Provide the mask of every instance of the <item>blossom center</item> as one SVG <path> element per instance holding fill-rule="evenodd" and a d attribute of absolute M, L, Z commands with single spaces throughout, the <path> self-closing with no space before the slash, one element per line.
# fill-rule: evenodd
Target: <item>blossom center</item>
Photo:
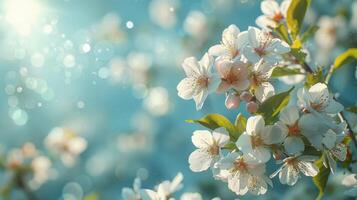
<path fill-rule="evenodd" d="M 322 110 L 323 106 L 323 105 L 322 101 L 321 103 L 315 103 L 311 102 L 310 105 L 313 109 L 318 111 Z"/>
<path fill-rule="evenodd" d="M 298 135 L 300 134 L 300 130 L 297 122 L 296 121 L 293 125 L 289 126 L 288 127 L 288 134 L 291 135 Z"/>
<path fill-rule="evenodd" d="M 196 82 L 197 82 L 197 83 L 200 87 L 204 88 L 208 87 L 209 82 L 209 78 L 205 76 L 202 76 L 198 78 Z"/>
<path fill-rule="evenodd" d="M 239 78 L 238 74 L 240 73 L 240 69 L 238 69 L 238 73 L 234 73 L 233 69 L 231 69 L 229 73 L 228 73 L 224 79 L 227 83 L 232 84 L 234 84 L 237 80 L 238 82 Z"/>
<path fill-rule="evenodd" d="M 213 146 L 212 144 L 208 150 L 209 154 L 212 155 L 218 155 L 220 150 L 219 146 L 217 144 L 213 144 Z"/>
<path fill-rule="evenodd" d="M 234 166 L 235 170 L 241 171 L 242 170 L 246 170 L 248 165 L 244 162 L 243 158 L 240 158 L 234 161 Z"/>
<path fill-rule="evenodd" d="M 255 148 L 264 144 L 262 138 L 259 136 L 251 136 L 251 143 L 253 148 Z"/>
<path fill-rule="evenodd" d="M 254 48 L 255 53 L 260 56 L 260 57 L 265 55 L 265 48 L 263 47 L 257 47 L 259 48 Z"/>
<path fill-rule="evenodd" d="M 280 22 L 284 17 L 281 12 L 276 12 L 272 18 L 275 22 Z"/>

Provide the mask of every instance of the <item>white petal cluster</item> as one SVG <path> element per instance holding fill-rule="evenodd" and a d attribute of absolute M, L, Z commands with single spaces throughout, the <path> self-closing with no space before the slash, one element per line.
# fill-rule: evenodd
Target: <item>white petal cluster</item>
<path fill-rule="evenodd" d="M 174 193 L 182 189 L 183 185 L 182 183 L 183 179 L 183 174 L 179 172 L 171 181 L 169 180 L 164 181 L 159 184 L 153 189 L 145 189 L 141 188 L 141 179 L 136 177 L 133 184 L 133 188 L 126 187 L 122 189 L 122 199 L 125 200 L 175 200 Z M 186 192 L 181 195 L 180 200 L 201 200 L 203 199 L 201 194 L 196 192 Z"/>
<path fill-rule="evenodd" d="M 48 135 L 45 139 L 44 143 L 49 150 L 59 155 L 61 159 L 66 166 L 72 166 L 74 165 L 77 158 L 86 148 L 87 147 L 87 143 L 85 139 L 79 136 L 75 133 L 68 129 L 57 127 L 55 127 Z"/>
<path fill-rule="evenodd" d="M 252 115 L 245 121 L 234 125 L 239 131 L 239 135 L 235 136 L 235 131 L 227 125 L 218 123 L 205 125 L 200 124 L 211 129 L 214 124 L 215 130 L 198 130 L 193 133 L 192 142 L 197 149 L 191 153 L 188 160 L 191 171 L 200 172 L 210 169 L 214 178 L 227 183 L 229 189 L 238 195 L 244 195 L 248 193 L 255 195 L 264 195 L 272 184 L 271 179 L 278 175 L 281 184 L 295 185 L 301 176 L 314 177 L 319 174 L 320 167 L 324 167 L 330 170 L 333 175 L 336 171 L 337 161 L 345 161 L 348 156 L 348 147 L 346 143 L 346 123 L 342 112 L 344 108 L 330 92 L 327 84 L 316 80 L 314 69 L 307 68 L 310 61 L 310 55 L 301 42 L 301 34 L 297 38 L 289 32 L 287 37 L 277 37 L 278 33 L 274 29 L 281 25 L 286 26 L 287 11 L 292 0 L 283 0 L 280 5 L 274 0 L 264 0 L 260 3 L 263 14 L 255 21 L 260 28 L 249 26 L 247 30 L 241 31 L 236 25 L 231 25 L 224 29 L 220 43 L 211 47 L 202 59 L 198 61 L 194 58 L 186 58 L 182 65 L 187 77 L 181 81 L 177 87 L 178 95 L 185 100 L 195 99 L 197 109 L 201 109 L 207 96 L 214 91 L 226 94 L 225 105 L 227 109 L 238 109 L 241 101 L 246 101 L 246 110 Z M 271 79 L 283 76 L 294 76 L 294 79 L 285 79 L 291 84 L 299 83 L 306 78 L 306 85 L 288 91 L 297 96 L 297 101 L 290 99 L 279 99 L 283 93 L 277 95 Z M 266 165 L 273 158 L 280 167 L 268 177 L 266 170 Z M 317 160 L 322 162 L 323 166 L 317 166 Z M 321 41 L 327 43 L 332 41 Z"/>
<path fill-rule="evenodd" d="M 223 128 L 218 128 L 212 132 L 205 130 L 199 130 L 194 132 L 192 138 L 192 143 L 198 148 L 190 154 L 189 159 L 190 169 L 195 172 L 199 172 L 204 171 L 211 167 L 219 160 L 221 153 L 221 148 L 225 146 L 229 141 L 229 136 L 227 131 Z"/>
<path fill-rule="evenodd" d="M 276 93 L 270 81 L 270 77 L 273 69 L 279 62 L 283 61 L 283 55 L 290 52 L 290 48 L 287 43 L 273 36 L 270 32 L 253 27 L 249 27 L 247 31 L 241 31 L 236 25 L 229 25 L 223 32 L 220 44 L 212 46 L 199 62 L 195 57 L 186 58 L 182 64 L 184 70 L 187 77 L 180 82 L 177 87 L 178 95 L 185 100 L 194 99 L 197 109 L 201 109 L 205 100 L 209 94 L 216 90 L 219 93 L 235 93 L 239 94 L 245 91 L 252 92 L 256 98 L 257 101 L 262 102 Z M 238 108 L 238 103 L 233 104 Z"/>
<path fill-rule="evenodd" d="M 276 28 L 281 22 L 285 20 L 287 13 L 288 8 L 291 2 L 291 0 L 284 0 L 280 5 L 274 0 L 265 0 L 261 2 L 261 10 L 263 14 L 256 19 L 256 24 L 262 28 L 269 29 Z"/>

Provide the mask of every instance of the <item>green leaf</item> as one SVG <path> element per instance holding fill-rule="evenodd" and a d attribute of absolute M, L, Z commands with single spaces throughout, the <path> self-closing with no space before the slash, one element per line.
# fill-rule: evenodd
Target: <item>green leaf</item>
<path fill-rule="evenodd" d="M 310 87 L 316 84 L 317 83 L 323 83 L 324 81 L 324 75 L 321 68 L 320 69 L 319 67 L 317 71 L 313 73 L 309 73 L 306 77 L 305 86 L 309 88 Z"/>
<path fill-rule="evenodd" d="M 291 91 L 292 91 L 294 87 L 293 87 L 287 91 L 277 94 L 267 99 L 260 105 L 258 110 L 257 113 L 262 115 L 264 118 L 267 124 L 271 124 L 276 118 L 281 110 L 288 104 L 290 97 L 289 95 Z"/>
<path fill-rule="evenodd" d="M 287 67 L 289 66 L 284 66 L 282 67 L 275 67 L 273 70 L 271 77 L 275 78 L 285 76 L 295 75 L 302 74 L 304 73 L 301 73 L 300 69 L 294 69 Z"/>
<path fill-rule="evenodd" d="M 317 195 L 316 200 L 321 200 L 324 194 L 324 191 L 327 184 L 330 173 L 330 169 L 326 168 L 323 164 L 322 157 L 320 159 L 315 162 L 315 163 L 319 169 L 319 173 L 314 177 L 313 176 L 313 181 L 316 187 L 318 188 L 319 192 L 318 197 Z"/>
<path fill-rule="evenodd" d="M 297 60 L 298 61 L 301 63 L 304 63 L 305 61 L 306 56 L 308 55 L 299 48 L 291 48 L 291 51 L 290 52 Z"/>
<path fill-rule="evenodd" d="M 226 144 L 222 149 L 225 149 L 231 151 L 238 149 L 237 148 L 235 144 L 235 142 L 230 142 Z"/>
<path fill-rule="evenodd" d="M 287 25 L 292 34 L 294 40 L 300 31 L 300 29 L 303 23 L 303 20 L 305 16 L 307 9 L 310 4 L 311 0 L 292 0 L 287 12 Z"/>
<path fill-rule="evenodd" d="M 357 59 L 357 48 L 351 48 L 346 51 L 338 56 L 336 58 L 334 62 L 334 70 L 335 70 L 346 64 L 347 64 Z"/>
<path fill-rule="evenodd" d="M 301 37 L 301 41 L 302 43 L 306 42 L 309 38 L 315 34 L 315 32 L 320 28 L 316 25 L 313 25 L 311 26 L 303 33 Z"/>
<path fill-rule="evenodd" d="M 236 141 L 240 134 L 236 126 L 231 123 L 227 118 L 222 115 L 218 114 L 209 114 L 200 119 L 194 120 L 186 120 L 186 122 L 191 123 L 198 123 L 205 127 L 206 127 L 212 130 L 222 127 L 226 128 L 229 133 L 231 141 Z"/>
<path fill-rule="evenodd" d="M 242 134 L 244 131 L 245 133 L 247 120 L 241 113 L 239 113 L 236 118 L 235 123 L 235 125 L 240 135 L 241 134 Z"/>
<path fill-rule="evenodd" d="M 289 44 L 291 44 L 292 43 L 290 38 L 289 35 L 288 30 L 287 30 L 285 25 L 283 24 L 279 24 L 278 27 L 275 28 L 274 31 L 280 38 L 281 39 L 288 43 Z"/>
<path fill-rule="evenodd" d="M 355 107 L 350 107 L 346 108 L 346 112 L 347 111 L 357 114 L 357 106 L 353 106 Z"/>

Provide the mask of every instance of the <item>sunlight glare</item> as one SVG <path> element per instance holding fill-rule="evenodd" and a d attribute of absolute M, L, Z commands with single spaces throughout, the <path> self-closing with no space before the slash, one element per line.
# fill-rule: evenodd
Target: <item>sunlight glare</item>
<path fill-rule="evenodd" d="M 4 5 L 5 11 L 5 17 L 6 21 L 10 24 L 21 34 L 25 35 L 29 35 L 31 32 L 32 27 L 38 19 L 38 18 L 42 11 L 42 7 L 40 3 L 38 1 L 34 0 L 7 0 Z"/>

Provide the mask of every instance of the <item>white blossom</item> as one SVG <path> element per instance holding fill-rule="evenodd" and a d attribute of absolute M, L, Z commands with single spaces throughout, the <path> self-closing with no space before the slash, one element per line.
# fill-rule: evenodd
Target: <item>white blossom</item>
<path fill-rule="evenodd" d="M 141 182 L 140 178 L 135 178 L 133 185 L 133 188 L 124 187 L 122 190 L 122 196 L 123 200 L 140 200 L 141 198 L 140 194 L 141 186 Z"/>
<path fill-rule="evenodd" d="M 221 78 L 221 80 L 220 84 L 217 89 L 217 92 L 224 92 L 232 88 L 236 90 L 237 91 L 241 91 L 245 90 L 249 88 L 250 82 L 248 78 L 248 64 L 240 61 L 220 60 L 218 60 L 216 66 L 218 72 Z"/>
<path fill-rule="evenodd" d="M 41 155 L 34 158 L 31 163 L 31 167 L 33 174 L 33 176 L 30 182 L 32 188 L 37 188 L 47 181 L 50 178 L 51 174 L 51 168 L 52 164 L 48 157 L 44 156 Z"/>
<path fill-rule="evenodd" d="M 143 200 L 170 200 L 174 198 L 171 198 L 172 194 L 179 190 L 183 187 L 182 183 L 183 177 L 182 173 L 178 173 L 174 178 L 172 181 L 167 180 L 162 182 L 158 185 L 156 190 L 144 189 L 143 188 L 140 192 L 142 199 Z"/>
<path fill-rule="evenodd" d="M 266 193 L 268 188 L 268 184 L 272 186 L 272 182 L 269 178 L 265 176 L 265 164 L 258 163 L 250 157 L 245 155 L 241 155 L 235 152 L 229 154 L 223 158 L 217 163 L 217 167 L 222 170 L 229 170 L 228 183 L 228 188 L 238 195 L 243 195 L 249 192 L 255 195 L 261 195 Z"/>
<path fill-rule="evenodd" d="M 316 83 L 316 84 L 312 86 L 308 89 L 304 87 L 299 89 L 297 94 L 298 98 L 298 102 L 300 106 L 301 107 L 311 112 L 315 111 L 320 113 L 329 114 L 337 114 L 337 113 L 342 111 L 343 110 L 343 106 L 339 103 L 333 99 L 333 95 L 329 93 L 328 89 L 326 84 L 320 83 Z"/>
<path fill-rule="evenodd" d="M 258 162 L 263 163 L 268 162 L 271 156 L 270 149 L 269 145 L 283 143 L 285 136 L 277 125 L 269 125 L 265 126 L 265 122 L 262 116 L 259 115 L 248 118 L 246 127 L 246 131 L 237 139 L 236 145 L 240 151 L 244 154 L 250 156 Z"/>
<path fill-rule="evenodd" d="M 290 155 L 294 155 L 298 153 L 300 153 L 304 151 L 305 147 L 304 143 L 302 139 L 303 134 L 302 136 L 301 130 L 299 126 L 299 120 L 300 116 L 298 108 L 295 106 L 288 106 L 281 110 L 279 117 L 279 121 L 276 123 L 281 129 L 283 133 L 286 137 L 283 144 L 284 146 L 285 151 Z"/>
<path fill-rule="evenodd" d="M 213 63 L 213 59 L 210 55 L 206 53 L 199 62 L 194 57 L 190 57 L 185 59 L 182 65 L 187 77 L 180 82 L 177 87 L 178 94 L 182 99 L 188 100 L 193 98 L 196 103 L 197 110 L 201 109 L 205 100 L 207 97 L 207 95 L 215 90 L 219 84 L 218 79 L 215 75 L 211 73 L 211 68 Z"/>
<path fill-rule="evenodd" d="M 53 152 L 60 155 L 61 158 L 65 165 L 70 166 L 72 166 L 75 162 L 77 157 L 86 149 L 87 145 L 87 143 L 85 139 L 75 134 L 75 133 L 68 129 L 57 127 L 51 130 L 51 131 L 45 139 L 45 144 L 48 149 Z"/>
<path fill-rule="evenodd" d="M 268 32 L 259 29 L 255 27 L 248 27 L 248 43 L 243 50 L 243 54 L 250 62 L 255 63 L 259 62 L 262 59 L 267 62 L 272 63 L 276 63 L 281 60 L 281 55 L 289 52 L 290 48 L 287 43 L 277 38 L 275 38 Z"/>
<path fill-rule="evenodd" d="M 271 28 L 276 28 L 279 24 L 285 20 L 287 13 L 288 8 L 291 2 L 291 0 L 284 0 L 280 5 L 274 0 L 265 0 L 261 2 L 261 10 L 263 14 L 256 19 L 256 24 L 262 28 L 270 29 Z"/>
<path fill-rule="evenodd" d="M 206 170 L 210 167 L 213 167 L 213 164 L 219 160 L 221 152 L 221 148 L 226 145 L 229 141 L 229 137 L 228 133 L 225 128 L 218 128 L 212 132 L 205 130 L 199 130 L 194 132 L 192 138 L 192 143 L 198 148 L 190 154 L 189 159 L 190 168 L 192 171 L 199 172 Z"/>
<path fill-rule="evenodd" d="M 300 176 L 300 172 L 306 176 L 314 177 L 318 174 L 319 170 L 317 166 L 313 163 L 316 161 L 316 157 L 312 156 L 304 155 L 301 156 L 289 157 L 283 160 L 283 165 L 269 177 L 272 178 L 279 174 L 279 179 L 282 184 L 286 184 L 291 186 L 295 184 L 298 180 Z"/>
<path fill-rule="evenodd" d="M 225 29 L 222 34 L 222 38 L 221 43 L 213 46 L 208 50 L 211 55 L 226 59 L 234 59 L 238 58 L 241 54 L 242 49 L 245 45 L 247 42 L 247 32 L 240 32 L 239 28 L 235 25 L 231 25 Z"/>
<path fill-rule="evenodd" d="M 251 87 L 256 98 L 261 102 L 265 101 L 268 98 L 274 95 L 275 94 L 275 90 L 273 86 L 269 81 L 272 73 L 272 68 L 270 64 L 261 60 L 253 66 L 253 68 L 251 72 Z"/>
<path fill-rule="evenodd" d="M 323 158 L 323 163 L 326 168 L 330 168 L 330 169 L 333 174 L 336 170 L 336 163 L 335 158 L 341 161 L 345 161 L 347 154 L 347 149 L 346 145 L 342 143 L 342 141 L 344 137 L 344 135 L 337 135 L 333 130 L 329 129 L 324 136 L 322 140 L 322 143 L 324 147 Z"/>

